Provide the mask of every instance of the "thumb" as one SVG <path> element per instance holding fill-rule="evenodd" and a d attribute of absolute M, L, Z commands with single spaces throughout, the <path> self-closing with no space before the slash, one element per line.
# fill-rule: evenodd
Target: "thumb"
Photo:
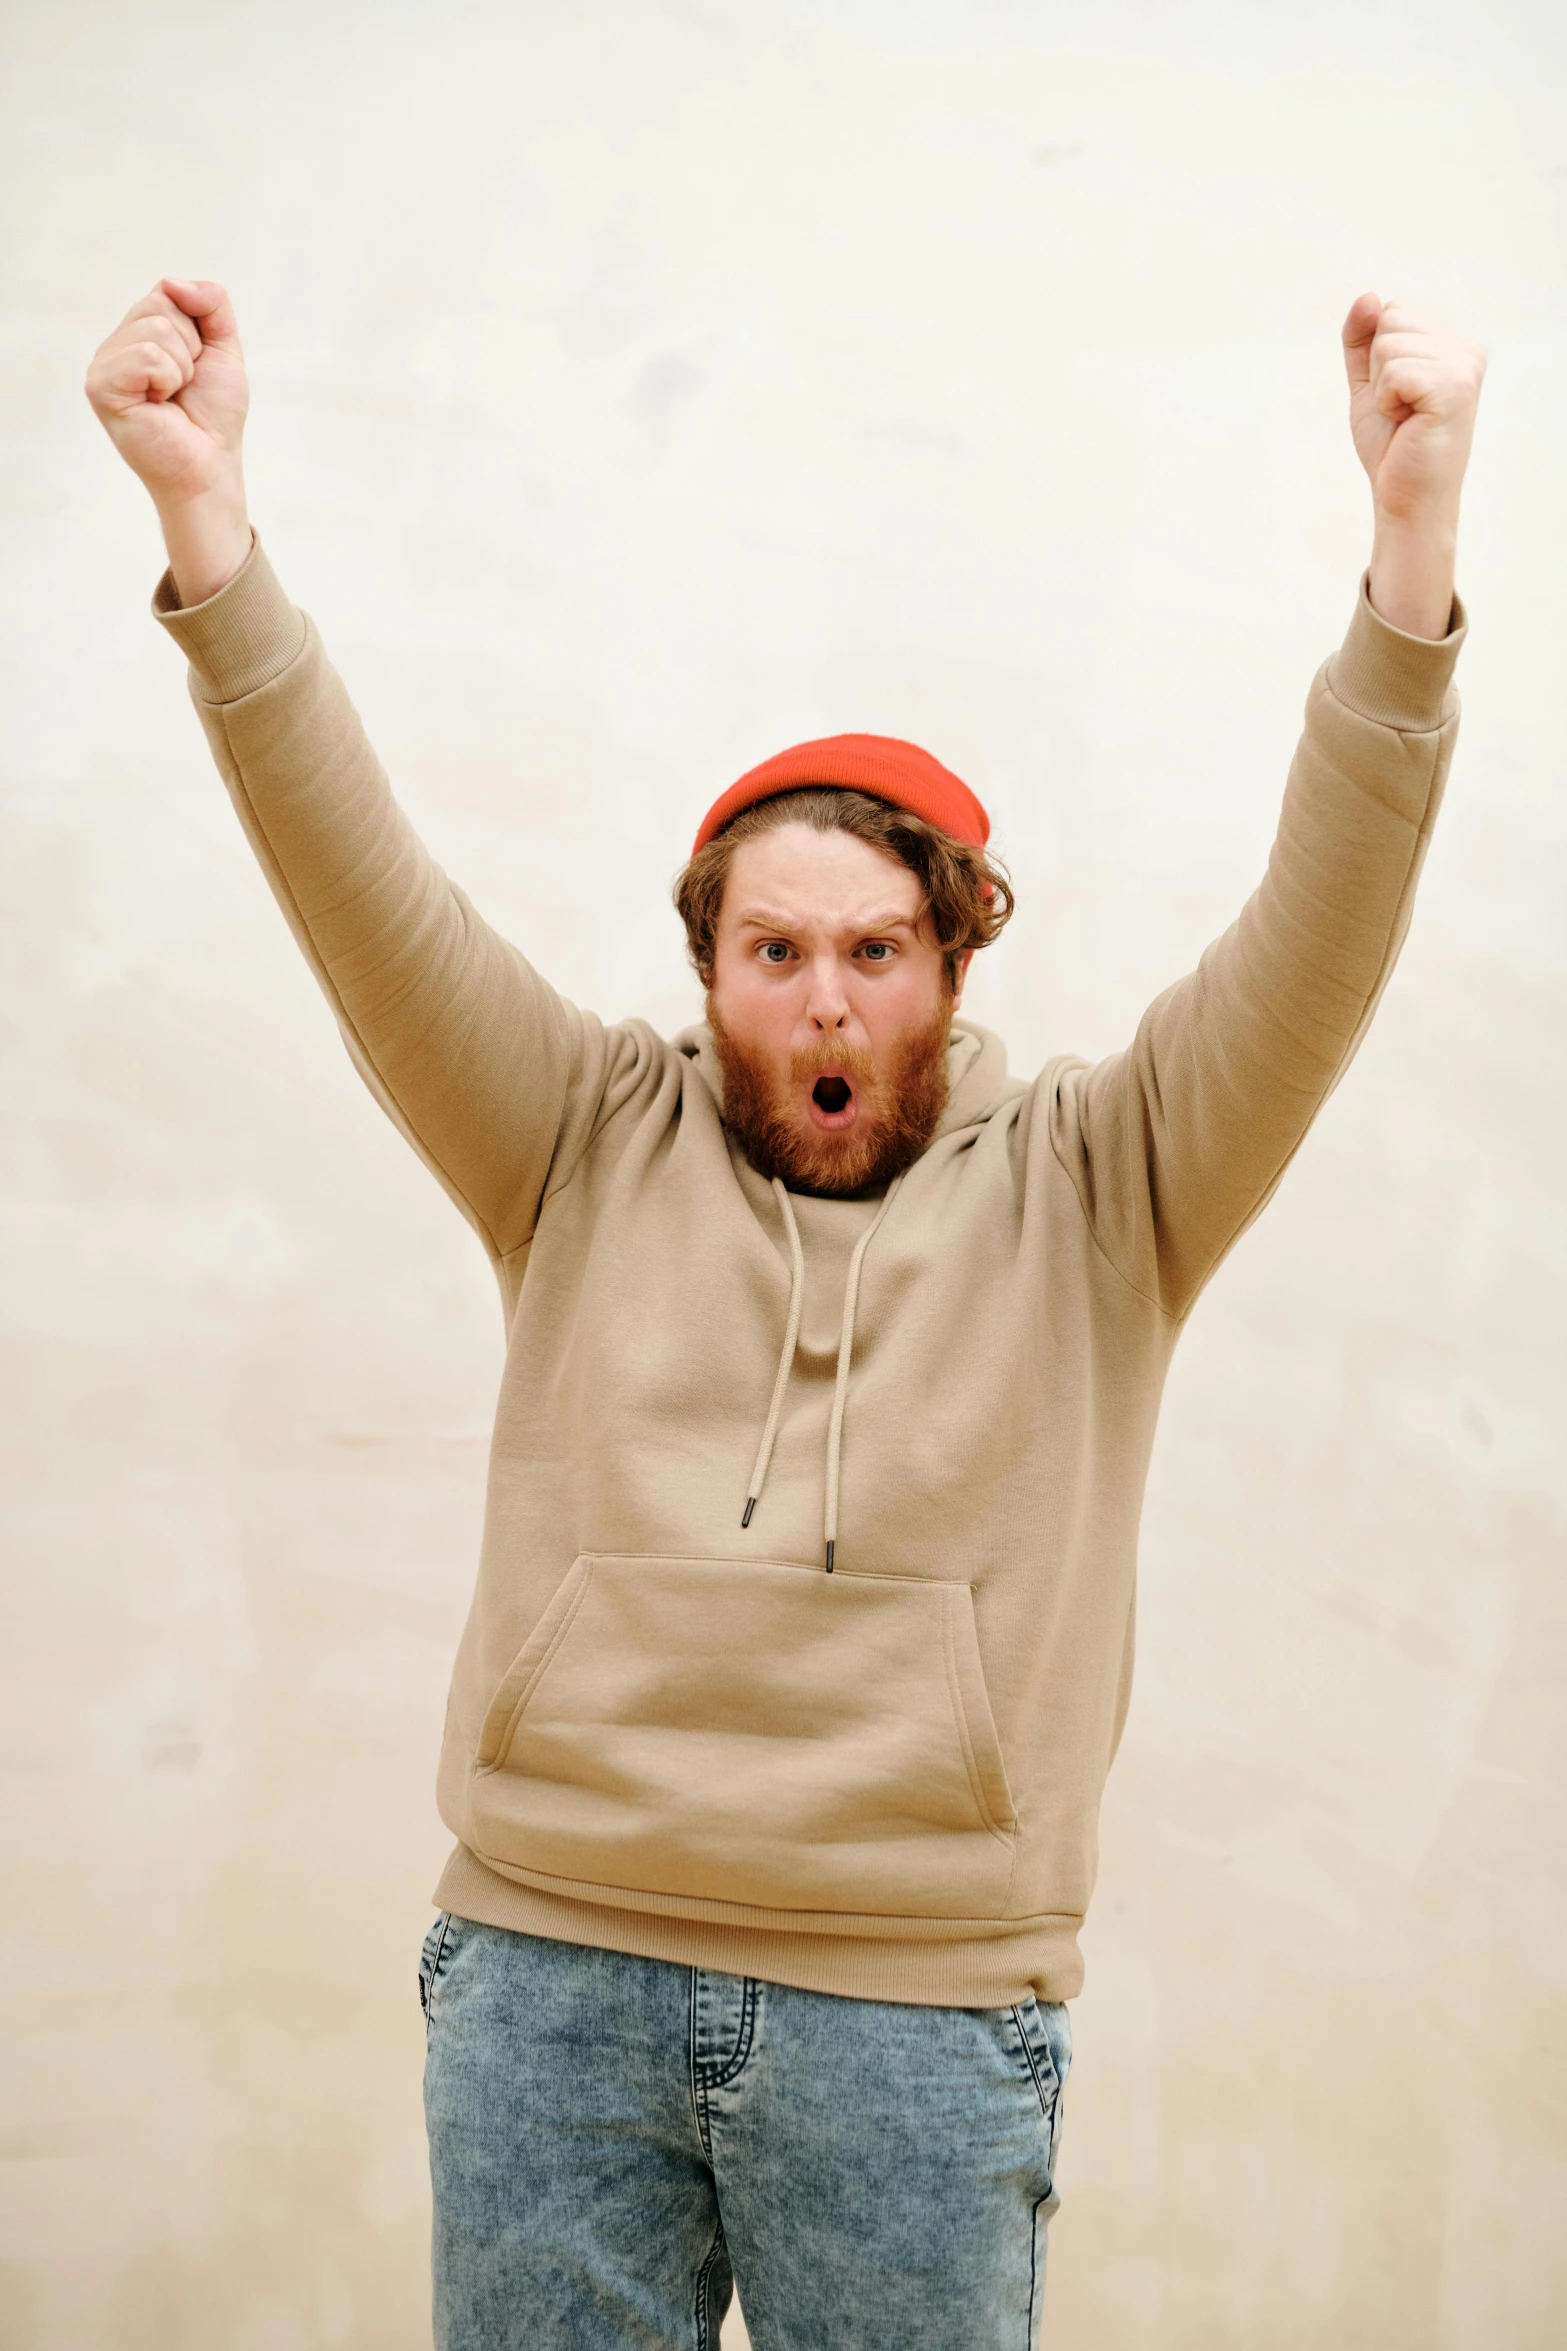
<path fill-rule="evenodd" d="M 1370 350 L 1384 307 L 1381 296 L 1368 291 L 1357 297 L 1345 318 L 1341 332 L 1349 388 L 1352 394 L 1366 387 L 1370 377 Z"/>
<path fill-rule="evenodd" d="M 233 306 L 224 287 L 217 282 L 197 279 L 181 280 L 165 277 L 160 282 L 162 290 L 197 324 L 204 345 L 228 351 L 238 358 L 243 358 Z"/>

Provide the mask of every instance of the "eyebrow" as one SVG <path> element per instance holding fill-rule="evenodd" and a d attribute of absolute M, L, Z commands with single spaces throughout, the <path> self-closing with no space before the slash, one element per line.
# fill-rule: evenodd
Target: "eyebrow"
<path fill-rule="evenodd" d="M 736 920 L 740 926 L 789 932 L 801 926 L 800 919 L 763 907 L 747 907 L 737 913 Z M 852 926 L 862 934 L 902 929 L 911 930 L 917 928 L 916 919 L 899 913 L 877 915 L 869 921 Z"/>

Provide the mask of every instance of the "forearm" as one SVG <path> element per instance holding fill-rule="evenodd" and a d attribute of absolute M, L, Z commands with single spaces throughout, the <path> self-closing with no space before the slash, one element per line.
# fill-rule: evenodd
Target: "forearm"
<path fill-rule="evenodd" d="M 1455 584 L 1457 505 L 1405 522 L 1377 512 L 1368 586 L 1369 598 L 1375 611 L 1395 629 L 1432 641 L 1442 641 L 1450 632 Z"/>

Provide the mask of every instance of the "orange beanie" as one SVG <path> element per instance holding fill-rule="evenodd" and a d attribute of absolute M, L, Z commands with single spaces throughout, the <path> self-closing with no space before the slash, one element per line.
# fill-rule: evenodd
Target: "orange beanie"
<path fill-rule="evenodd" d="M 983 848 L 991 831 L 987 813 L 975 795 L 960 779 L 920 747 L 899 739 L 867 734 L 844 734 L 792 746 L 739 777 L 710 808 L 695 838 L 693 856 L 747 806 L 795 788 L 821 786 L 853 789 L 899 806 L 965 842 Z"/>

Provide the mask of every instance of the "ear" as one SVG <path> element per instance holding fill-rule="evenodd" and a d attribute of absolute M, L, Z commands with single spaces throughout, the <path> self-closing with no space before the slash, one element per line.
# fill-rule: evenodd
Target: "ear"
<path fill-rule="evenodd" d="M 975 950 L 971 948 L 963 953 L 960 963 L 958 979 L 952 1000 L 952 1008 L 955 1012 L 961 1004 L 963 991 Z"/>

